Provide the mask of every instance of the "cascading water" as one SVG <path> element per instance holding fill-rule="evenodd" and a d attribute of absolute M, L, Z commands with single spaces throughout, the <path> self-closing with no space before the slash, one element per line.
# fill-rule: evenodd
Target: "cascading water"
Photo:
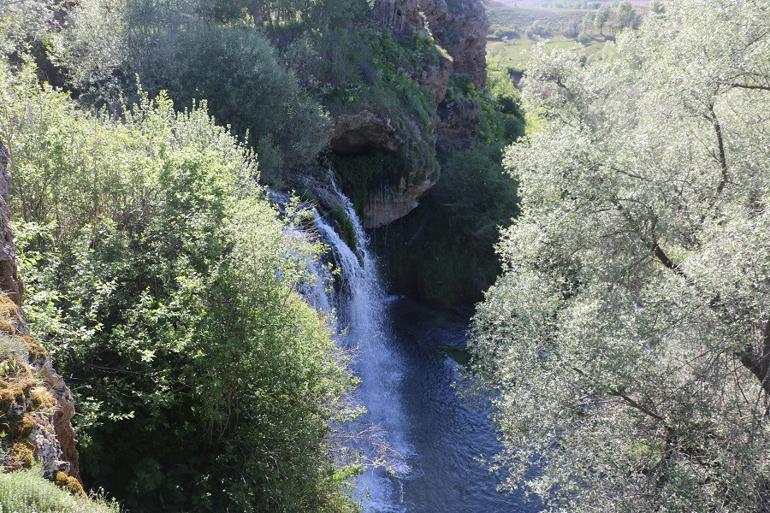
<path fill-rule="evenodd" d="M 305 289 L 304 294 L 310 304 L 325 313 L 336 310 L 340 344 L 353 353 L 353 371 L 362 379 L 355 396 L 357 401 L 367 409 L 350 428 L 360 437 L 356 447 L 370 461 L 384 457 L 386 461 L 384 466 L 369 466 L 358 479 L 356 493 L 366 511 L 374 513 L 404 512 L 399 480 L 407 477 L 410 471 L 408 459 L 412 452 L 406 436 L 406 426 L 399 395 L 402 372 L 399 356 L 395 351 L 386 317 L 387 295 L 382 285 L 375 260 L 369 248 L 368 237 L 349 199 L 338 191 L 332 180 L 331 191 L 351 222 L 357 247 L 351 248 L 340 236 L 330 222 L 314 211 L 314 224 L 319 236 L 331 250 L 340 281 L 336 290 L 332 287 L 333 277 L 327 268 L 318 261 L 310 263 L 316 280 Z"/>
<path fill-rule="evenodd" d="M 353 370 L 361 380 L 354 399 L 368 410 L 349 427 L 355 440 L 349 448 L 358 450 L 368 459 L 380 459 L 382 447 L 387 447 L 385 468 L 371 464 L 358 479 L 355 494 L 367 513 L 535 513 L 542 510 L 540 503 L 528 501 L 522 494 L 506 495 L 497 493 L 498 478 L 490 474 L 477 458 L 496 454 L 500 448 L 485 409 L 470 408 L 457 395 L 452 385 L 459 378 L 460 366 L 449 354 L 463 354 L 469 310 L 461 309 L 440 311 L 419 306 L 404 298 L 393 298 L 386 294 L 365 232 L 350 202 L 332 183 L 315 192 L 334 208 L 342 208 L 351 223 L 355 248 L 351 248 L 334 228 L 334 223 L 314 211 L 311 231 L 331 249 L 328 253 L 337 272 L 333 273 L 319 259 L 307 262 L 316 280 L 306 284 L 303 294 L 310 304 L 337 321 L 338 344 L 353 353 Z M 307 228 L 292 232 L 299 237 L 308 237 Z M 278 203 L 287 204 L 288 196 L 274 198 Z"/>

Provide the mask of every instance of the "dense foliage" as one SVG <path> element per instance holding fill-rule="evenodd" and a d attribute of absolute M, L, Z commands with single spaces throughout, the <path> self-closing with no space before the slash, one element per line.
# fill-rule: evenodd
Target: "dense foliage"
<path fill-rule="evenodd" d="M 301 263 L 314 248 L 287 242 L 281 222 L 256 186 L 257 170 L 253 155 L 207 115 L 205 104 L 180 114 L 174 111 L 171 101 L 163 95 L 123 111 L 120 119 L 84 112 L 65 94 L 37 85 L 31 70 L 14 73 L 6 67 L 0 69 L 0 136 L 13 156 L 15 229 L 28 298 L 26 308 L 33 331 L 46 343 L 75 394 L 80 413 L 78 420 L 84 475 L 89 484 L 103 486 L 133 511 L 352 511 L 352 503 L 342 492 L 327 440 L 331 421 L 344 413 L 340 402 L 351 381 L 332 341 L 326 321 L 300 299 L 294 289 L 305 272 Z"/>
<path fill-rule="evenodd" d="M 293 71 L 281 63 L 272 44 L 252 21 L 225 17 L 217 3 L 195 1 L 172 3 L 149 0 L 125 0 L 114 2 L 86 0 L 69 12 L 67 29 L 59 35 L 56 55 L 60 64 L 66 69 L 73 86 L 83 99 L 98 105 L 105 103 L 115 108 L 121 95 L 132 97 L 138 77 L 143 87 L 153 95 L 164 89 L 178 105 L 188 105 L 194 100 L 207 99 L 212 114 L 219 120 L 230 125 L 236 134 L 249 136 L 249 141 L 259 154 L 262 167 L 274 181 L 276 172 L 311 162 L 326 143 L 325 133 L 330 120 L 318 103 L 301 88 Z"/>
<path fill-rule="evenodd" d="M 480 111 L 479 137 L 465 147 L 449 149 L 440 153 L 441 175 L 437 184 L 421 201 L 421 205 L 409 216 L 377 231 L 375 240 L 387 266 L 393 287 L 429 303 L 447 306 L 478 301 L 483 293 L 494 281 L 501 269 L 493 248 L 501 227 L 509 224 L 518 211 L 516 181 L 504 172 L 502 165 L 502 148 L 524 135 L 524 121 L 518 92 L 506 77 L 493 77 L 488 91 L 477 92 L 470 86 L 451 88 L 450 95 L 471 99 Z"/>
<path fill-rule="evenodd" d="M 767 412 L 770 396 L 770 174 L 770 21 L 768 0 L 676 0 L 649 16 L 639 33 L 624 33 L 610 58 L 586 64 L 569 52 L 557 51 L 534 62 L 525 84 L 525 106 L 544 120 L 542 128 L 508 150 L 505 165 L 520 182 L 523 214 L 498 244 L 506 270 L 477 311 L 473 341 L 476 368 L 483 381 L 496 389 L 496 418 L 505 448 L 498 462 L 510 471 L 507 484 L 524 484 L 548 503 L 550 512 L 752 512 L 768 510 L 770 430 Z M 541 472 L 527 473 L 533 463 Z"/>

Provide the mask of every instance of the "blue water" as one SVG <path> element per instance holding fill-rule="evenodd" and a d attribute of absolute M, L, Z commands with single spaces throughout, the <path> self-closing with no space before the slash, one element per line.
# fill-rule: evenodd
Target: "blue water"
<path fill-rule="evenodd" d="M 387 448 L 390 473 L 371 463 L 355 482 L 353 496 L 363 504 L 364 513 L 534 513 L 542 510 L 538 503 L 526 501 L 520 493 L 504 494 L 497 491 L 499 480 L 481 460 L 492 458 L 500 449 L 493 424 L 488 418 L 489 406 L 478 398 L 472 402 L 461 397 L 454 386 L 460 380 L 462 366 L 447 355 L 447 348 L 464 350 L 471 308 L 439 309 L 427 308 L 407 299 L 388 296 L 379 275 L 377 261 L 370 249 L 367 235 L 350 201 L 339 190 L 330 177 L 330 190 L 353 224 L 359 246 L 351 249 L 334 229 L 334 224 L 317 212 L 313 213 L 315 233 L 330 249 L 329 255 L 340 274 L 337 288 L 330 272 L 319 262 L 309 262 L 316 280 L 305 287 L 303 294 L 312 305 L 325 313 L 336 312 L 338 343 L 354 357 L 350 368 L 361 380 L 353 399 L 367 410 L 348 427 L 354 435 L 351 447 L 365 456 L 365 461 L 379 461 L 382 448 Z M 295 230 L 293 236 L 305 236 Z"/>
<path fill-rule="evenodd" d="M 412 470 L 409 476 L 398 480 L 401 493 L 400 501 L 407 513 L 534 513 L 542 510 L 539 502 L 527 502 L 522 493 L 504 494 L 497 491 L 500 479 L 488 471 L 488 466 L 479 461 L 482 457 L 490 459 L 499 449 L 494 427 L 488 416 L 488 407 L 481 401 L 470 401 L 462 397 L 453 385 L 459 380 L 462 367 L 446 353 L 446 348 L 464 349 L 470 312 L 469 308 L 442 310 L 427 308 L 407 299 L 395 299 L 388 302 L 388 313 L 395 351 L 402 359 L 402 377 L 398 395 L 407 429 L 404 435 L 413 449 L 409 462 Z"/>

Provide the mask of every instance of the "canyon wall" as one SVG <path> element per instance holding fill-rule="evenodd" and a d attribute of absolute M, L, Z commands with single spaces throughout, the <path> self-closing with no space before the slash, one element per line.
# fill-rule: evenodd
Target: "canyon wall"
<path fill-rule="evenodd" d="M 475 140 L 479 121 L 479 109 L 472 97 L 467 96 L 470 83 L 478 91 L 486 85 L 486 34 L 488 25 L 482 0 L 377 0 L 372 11 L 374 25 L 382 31 L 391 33 L 394 39 L 417 56 L 417 62 L 397 69 L 417 84 L 418 91 L 398 91 L 403 107 L 374 109 L 369 106 L 336 115 L 335 126 L 331 136 L 331 149 L 335 156 L 349 159 L 349 170 L 339 164 L 338 172 L 361 213 L 365 228 L 375 228 L 388 224 L 404 216 L 417 207 L 420 197 L 436 183 L 440 174 L 436 156 L 436 151 L 469 145 Z"/>

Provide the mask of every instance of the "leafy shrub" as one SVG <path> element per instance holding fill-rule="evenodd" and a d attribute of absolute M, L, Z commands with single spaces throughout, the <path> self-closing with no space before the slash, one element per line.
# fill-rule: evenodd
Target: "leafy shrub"
<path fill-rule="evenodd" d="M 269 173 L 268 180 L 277 180 L 278 172 L 312 161 L 325 144 L 329 119 L 321 107 L 302 90 L 293 72 L 280 63 L 270 42 L 252 23 L 218 24 L 200 13 L 207 11 L 199 6 L 182 3 L 171 6 L 146 0 L 124 0 L 111 7 L 100 1 L 86 1 L 72 10 L 70 27 L 61 36 L 59 59 L 68 68 L 74 85 L 87 101 L 116 105 L 118 94 L 128 94 L 133 88 L 137 74 L 144 87 L 153 95 L 164 89 L 179 104 L 188 105 L 194 100 L 206 99 L 212 113 L 239 135 L 245 135 L 260 155 L 262 168 Z"/>
<path fill-rule="evenodd" d="M 537 40 L 538 39 L 546 39 L 552 36 L 552 32 L 548 28 L 539 21 L 534 21 L 531 25 L 526 31 L 526 34 L 529 39 Z"/>
<path fill-rule="evenodd" d="M 101 500 L 76 497 L 61 489 L 51 482 L 43 478 L 40 469 L 33 468 L 28 470 L 19 471 L 0 475 L 0 513 L 118 513 L 119 509 L 116 504 L 109 504 Z"/>
<path fill-rule="evenodd" d="M 351 384 L 342 359 L 337 355 L 326 322 L 292 291 L 305 272 L 302 263 L 311 247 L 288 247 L 283 225 L 255 185 L 257 173 L 255 158 L 224 129 L 214 125 L 203 105 L 180 115 L 165 95 L 152 101 L 145 95 L 139 105 L 123 112 L 121 119 L 85 114 L 64 94 L 37 87 L 30 71 L 14 76 L 0 68 L 0 137 L 12 149 L 15 190 L 11 208 L 15 212 L 19 255 L 28 290 L 27 310 L 34 333 L 47 343 L 58 367 L 67 375 L 81 413 L 77 422 L 86 482 L 106 488 L 133 511 L 216 511 L 347 512 L 354 506 L 343 492 L 326 443 L 330 421 L 345 412 L 339 401 Z"/>

